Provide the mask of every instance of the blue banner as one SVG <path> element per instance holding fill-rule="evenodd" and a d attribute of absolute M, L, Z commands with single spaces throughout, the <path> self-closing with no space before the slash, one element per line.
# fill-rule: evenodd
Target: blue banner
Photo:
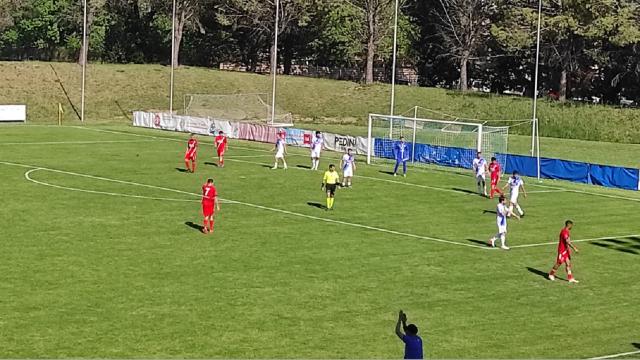
<path fill-rule="evenodd" d="M 601 165 L 550 158 L 540 158 L 540 178 L 565 180 L 580 183 L 633 190 L 640 190 L 640 170 L 636 169 Z M 412 143 L 408 143 L 408 160 L 422 163 L 426 163 L 452 167 L 471 168 L 476 153 L 474 149 L 429 145 L 416 143 L 414 148 Z M 517 170 L 522 176 L 537 177 L 537 159 L 531 156 L 504 154 L 495 154 L 499 162 L 504 165 L 504 171 L 509 174 Z M 374 157 L 395 159 L 394 147 L 398 141 L 375 138 L 374 143 Z"/>

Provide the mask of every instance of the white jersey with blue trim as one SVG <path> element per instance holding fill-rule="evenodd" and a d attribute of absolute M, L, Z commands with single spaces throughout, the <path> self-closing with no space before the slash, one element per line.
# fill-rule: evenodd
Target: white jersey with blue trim
<path fill-rule="evenodd" d="M 311 145 L 312 152 L 313 151 L 319 151 L 323 148 L 322 147 L 324 141 L 322 137 L 321 136 L 319 137 L 315 137 L 312 142 Z"/>
<path fill-rule="evenodd" d="M 519 192 L 520 187 L 524 184 L 524 182 L 522 178 L 518 176 L 510 176 L 508 180 L 508 185 L 509 185 L 512 196 L 516 196 L 520 193 Z"/>
<path fill-rule="evenodd" d="M 483 176 L 484 178 L 486 171 L 486 167 L 487 163 L 485 159 L 481 157 L 482 158 L 475 158 L 473 161 L 473 166 L 476 172 L 476 176 Z"/>
<path fill-rule="evenodd" d="M 499 228 L 501 228 L 506 227 L 507 223 L 507 218 L 508 210 L 507 206 L 501 203 L 500 202 L 497 206 L 496 211 L 496 221 Z"/>
<path fill-rule="evenodd" d="M 353 170 L 354 157 L 353 155 L 345 154 L 343 156 L 342 162 L 343 160 L 343 171 Z"/>

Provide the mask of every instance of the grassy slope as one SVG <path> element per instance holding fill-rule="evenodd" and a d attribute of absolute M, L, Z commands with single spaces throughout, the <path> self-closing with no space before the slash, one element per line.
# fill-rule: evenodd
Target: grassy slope
<path fill-rule="evenodd" d="M 563 105 L 542 101 L 540 105 L 541 129 L 541 147 L 543 156 L 636 167 L 640 145 L 622 145 L 605 141 L 640 143 L 640 111 L 599 106 L 587 106 Z M 293 113 L 301 126 L 322 128 L 342 133 L 363 133 L 363 129 L 349 126 L 363 125 L 369 112 L 388 113 L 388 85 L 363 86 L 349 82 L 284 76 L 279 78 L 278 102 L 281 107 Z M 128 123 L 132 110 L 164 109 L 168 107 L 168 68 L 155 65 L 120 65 L 92 64 L 88 68 L 86 115 L 89 123 Z M 76 64 L 31 62 L 0 62 L 0 79 L 6 85 L 0 95 L 1 103 L 28 103 L 30 121 L 55 124 L 57 117 L 57 103 L 62 103 L 66 110 L 64 117 L 66 123 L 78 122 L 70 103 L 80 112 L 80 69 Z M 475 94 L 466 95 L 440 89 L 399 86 L 396 112 L 400 113 L 416 105 L 460 116 L 488 119 L 522 119 L 530 117 L 530 101 L 522 98 Z M 269 93 L 269 78 L 261 75 L 229 72 L 187 67 L 176 70 L 175 109 L 182 109 L 183 95 L 187 93 Z M 510 152 L 526 154 L 530 146 L 528 137 L 513 136 L 510 140 Z M 569 141 L 556 137 L 595 140 L 599 142 Z M 529 131 L 526 126 L 512 130 L 524 133 Z M 61 83 L 67 93 L 62 92 Z"/>
<path fill-rule="evenodd" d="M 635 275 L 638 271 L 638 239 L 620 239 L 597 246 L 583 242 L 575 259 L 579 286 L 548 282 L 535 272 L 546 271 L 554 258 L 555 246 L 514 249 L 508 253 L 431 242 L 265 211 L 239 205 L 223 204 L 216 235 L 206 238 L 184 222 L 199 222 L 199 202 L 157 201 L 97 195 L 51 188 L 25 181 L 25 168 L 0 165 L 5 192 L 0 210 L 0 290 L 1 294 L 0 353 L 3 357 L 159 357 L 194 358 L 217 357 L 252 358 L 398 358 L 403 348 L 392 332 L 397 309 L 403 308 L 422 329 L 428 358 L 580 358 L 634 350 L 632 343 L 637 341 L 637 317 L 633 294 L 640 291 Z M 210 159 L 210 142 L 200 153 L 200 171 L 195 175 L 179 173 L 185 142 L 164 141 L 64 128 L 16 127 L 4 127 L 0 133 L 1 160 L 25 163 L 193 192 L 197 192 L 204 177 L 215 176 L 222 197 L 317 216 L 473 244 L 469 239 L 483 240 L 495 231 L 495 216 L 487 212 L 495 203 L 471 195 L 404 186 L 404 182 L 449 188 L 472 188 L 472 178 L 436 171 L 415 171 L 400 184 L 356 178 L 354 190 L 338 191 L 335 212 L 328 214 L 306 203 L 324 201 L 318 185 L 320 174 L 295 169 L 308 162 L 305 149 L 291 149 L 291 171 L 271 172 L 259 164 L 271 162 L 266 145 L 233 141 L 229 156 L 258 164 L 229 160 L 224 170 L 203 164 Z M 575 219 L 574 239 L 637 233 L 637 203 L 570 192 L 532 194 L 522 203 L 529 215 L 522 222 L 510 221 L 510 245 L 553 241 L 565 216 Z M 62 186 L 116 193 L 191 199 L 188 195 L 37 170 L 32 178 Z M 9 146 L 16 138 L 25 141 L 139 141 L 132 143 Z M 385 180 L 378 167 L 360 166 L 358 174 Z M 133 129 L 137 133 L 184 139 L 183 135 Z M 607 194 L 615 192 L 594 187 L 560 184 Z M 426 214 L 425 222 L 411 214 Z"/>

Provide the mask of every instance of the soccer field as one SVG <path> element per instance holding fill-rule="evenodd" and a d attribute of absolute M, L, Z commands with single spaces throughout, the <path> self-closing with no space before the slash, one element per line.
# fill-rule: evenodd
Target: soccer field
<path fill-rule="evenodd" d="M 187 135 L 122 127 L 88 127 L 0 126 L 0 178 L 2 185 L 0 260 L 0 357 L 335 358 L 401 358 L 403 347 L 393 332 L 398 309 L 403 309 L 420 329 L 426 356 L 433 358 L 587 358 L 640 351 L 638 308 L 640 261 L 640 194 L 561 182 L 525 180 L 529 197 L 520 201 L 527 215 L 521 221 L 509 220 L 508 251 L 492 249 L 483 244 L 495 233 L 495 201 L 473 195 L 474 180 L 467 171 L 432 167 L 410 170 L 408 178 L 393 178 L 385 165 L 366 165 L 360 156 L 353 189 L 338 189 L 334 212 L 323 211 L 322 171 L 310 171 L 307 150 L 290 148 L 289 170 L 272 170 L 272 145 L 231 141 L 224 169 L 215 167 L 212 139 L 202 137 L 196 174 L 182 172 Z M 558 234 L 566 218 L 575 221 L 572 237 L 581 251 L 574 256 L 574 274 L 581 283 L 568 285 L 563 267 L 559 274 L 562 281 L 550 282 L 544 277 L 554 262 Z M 214 235 L 201 234 L 200 187 L 208 177 L 214 177 L 222 202 Z M 340 154 L 324 152 L 320 167 L 324 170 Z"/>

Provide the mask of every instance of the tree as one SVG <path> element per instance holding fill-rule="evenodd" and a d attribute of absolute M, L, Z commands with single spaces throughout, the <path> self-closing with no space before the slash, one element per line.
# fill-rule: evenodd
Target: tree
<path fill-rule="evenodd" d="M 88 53 L 90 46 L 90 36 L 96 13 L 101 12 L 105 4 L 105 0 L 80 0 L 80 6 L 82 11 L 84 11 L 84 1 L 86 1 L 87 10 L 86 31 L 86 49 L 85 46 L 85 42 L 81 42 L 80 49 L 78 57 L 78 64 L 83 65 L 87 61 L 88 57 Z M 81 24 L 83 22 L 82 15 L 80 20 Z"/>
<path fill-rule="evenodd" d="M 233 27 L 249 30 L 253 37 L 257 38 L 269 44 L 269 57 L 272 70 L 274 65 L 278 62 L 275 58 L 275 44 L 272 40 L 274 37 L 276 0 L 225 0 L 218 15 L 221 22 Z M 318 0 L 279 0 L 278 29 L 278 36 L 283 35 L 292 34 L 294 29 L 300 30 L 309 24 L 310 19 L 317 6 Z"/>
<path fill-rule="evenodd" d="M 561 102 L 566 100 L 571 79 L 580 71 L 598 65 L 604 65 L 603 60 L 608 55 L 603 53 L 603 42 L 609 42 L 617 47 L 637 43 L 640 39 L 638 4 L 627 0 L 572 0 L 543 0 L 541 53 L 543 62 L 558 72 L 557 80 Z M 528 51 L 530 55 L 535 41 L 537 18 L 537 2 L 526 0 L 504 0 L 501 8 L 506 9 L 503 20 L 492 27 L 492 32 L 498 41 L 512 52 Z"/>
<path fill-rule="evenodd" d="M 463 92 L 468 90 L 468 65 L 471 60 L 478 55 L 478 51 L 486 44 L 490 34 L 490 17 L 496 6 L 492 2 L 485 0 L 438 0 L 439 5 L 433 9 L 432 13 L 436 19 L 437 36 L 441 39 L 441 56 L 457 63 L 459 70 L 459 87 Z"/>

